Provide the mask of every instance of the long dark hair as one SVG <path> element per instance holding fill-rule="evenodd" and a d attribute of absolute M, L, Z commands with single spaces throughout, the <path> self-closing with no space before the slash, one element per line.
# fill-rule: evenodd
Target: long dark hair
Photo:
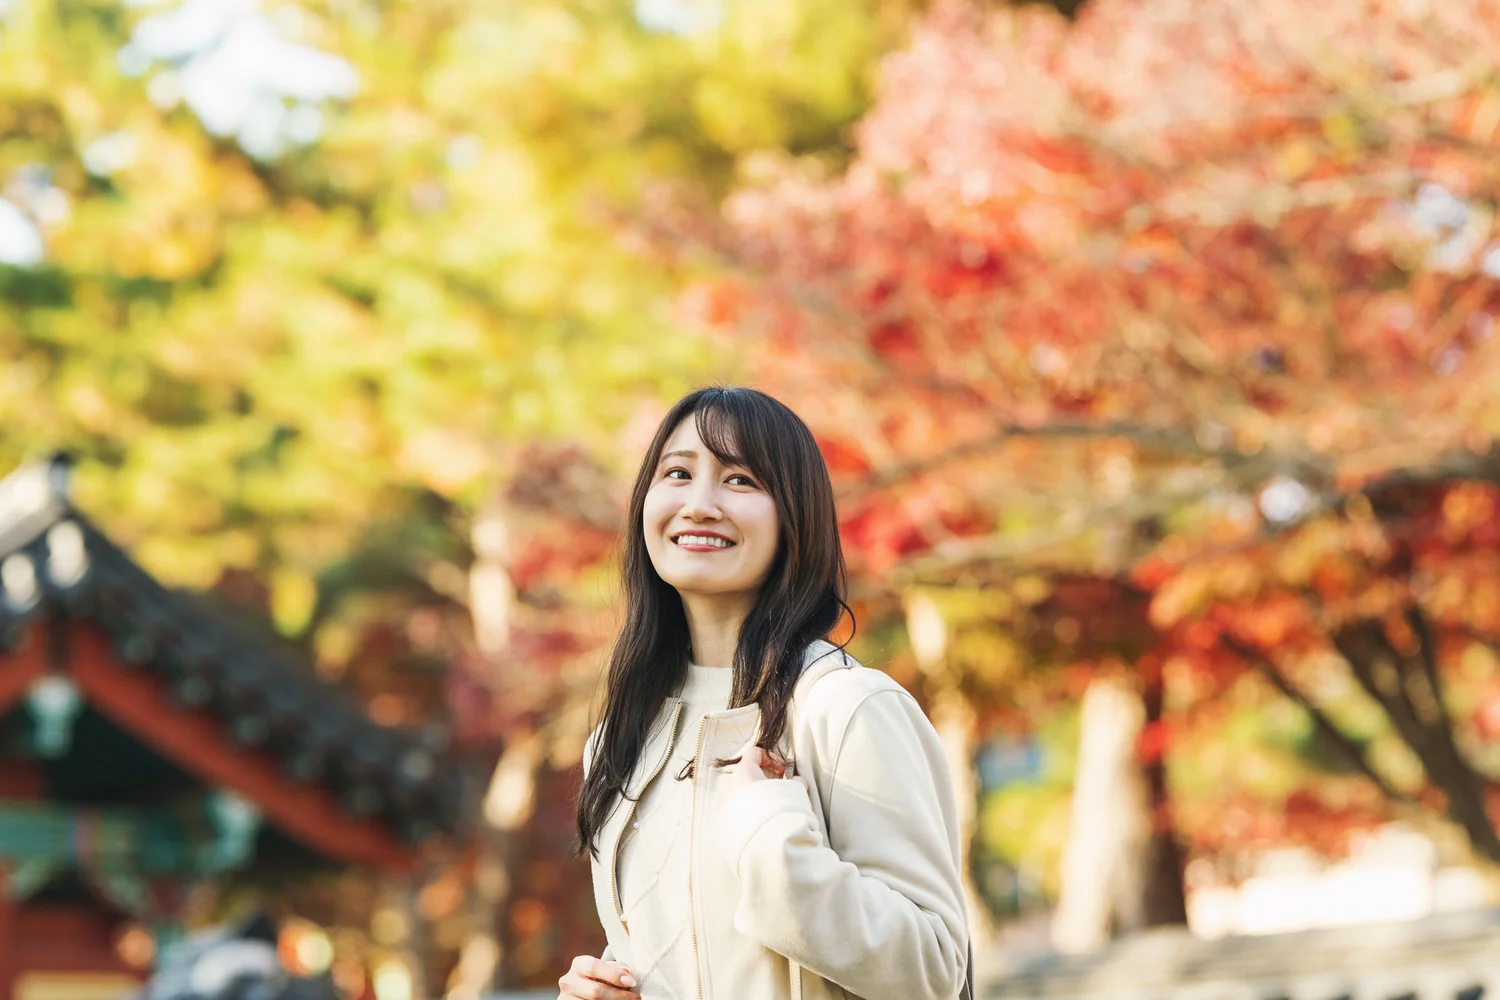
<path fill-rule="evenodd" d="M 703 444 L 723 463 L 745 466 L 773 498 L 781 521 L 778 549 L 756 601 L 741 627 L 734 658 L 730 708 L 757 703 L 761 714 L 760 747 L 770 751 L 783 736 L 789 704 L 808 644 L 829 634 L 847 611 L 845 567 L 830 476 L 812 432 L 792 410 L 767 394 L 750 388 L 718 386 L 699 389 L 679 400 L 664 417 L 637 472 L 624 533 L 622 567 L 626 616 L 609 662 L 601 725 L 577 805 L 579 851 L 597 852 L 597 837 L 623 792 L 662 705 L 685 681 L 691 654 L 686 618 L 678 592 L 658 575 L 650 559 L 643 533 L 643 506 L 666 442 L 682 421 L 692 416 Z"/>

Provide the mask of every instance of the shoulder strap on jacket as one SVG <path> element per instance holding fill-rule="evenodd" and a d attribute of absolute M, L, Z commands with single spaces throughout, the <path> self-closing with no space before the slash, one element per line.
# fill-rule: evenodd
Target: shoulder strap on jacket
<path fill-rule="evenodd" d="M 853 668 L 858 664 L 839 647 L 825 640 L 814 640 L 807 648 L 804 654 L 804 663 L 793 692 L 793 702 L 806 696 L 806 691 L 818 680 L 836 670 Z"/>
<path fill-rule="evenodd" d="M 796 752 L 794 732 L 802 701 L 815 682 L 838 670 L 854 668 L 858 663 L 839 647 L 822 639 L 811 642 L 804 653 L 802 670 L 794 687 L 788 710 L 788 722 L 783 738 L 792 761 L 796 760 Z"/>
<path fill-rule="evenodd" d="M 858 664 L 840 648 L 824 640 L 814 640 L 805 653 L 803 670 L 794 688 L 791 709 L 793 717 L 789 719 L 786 736 L 794 761 L 795 755 L 792 733 L 795 726 L 795 715 L 801 699 L 806 697 L 808 690 L 820 679 L 837 670 L 853 668 Z M 974 1000 L 973 948 L 970 939 L 966 956 L 965 979 L 961 985 L 960 1000 Z M 795 962 L 790 962 L 792 999 L 799 1000 L 803 999 L 802 968 Z M 823 832 L 827 837 L 826 820 L 819 814 L 820 825 L 824 826 Z"/>

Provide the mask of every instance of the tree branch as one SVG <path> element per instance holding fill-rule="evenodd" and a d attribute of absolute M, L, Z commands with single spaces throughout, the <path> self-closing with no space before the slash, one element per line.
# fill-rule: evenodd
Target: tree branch
<path fill-rule="evenodd" d="M 1412 701 L 1405 682 L 1411 669 L 1388 639 L 1379 621 L 1364 621 L 1333 633 L 1330 637 L 1365 691 L 1382 706 L 1401 737 L 1419 758 L 1430 781 L 1447 795 L 1447 816 L 1464 830 L 1473 848 L 1489 860 L 1500 861 L 1500 838 L 1486 808 L 1484 789 L 1488 779 L 1476 772 L 1456 747 L 1447 715 L 1428 724 Z M 1378 672 L 1388 666 L 1394 676 L 1384 677 Z"/>
<path fill-rule="evenodd" d="M 1330 638 L 1336 649 L 1349 665 L 1355 678 L 1368 695 L 1381 706 L 1401 736 L 1428 768 L 1429 778 L 1440 785 L 1444 784 L 1442 776 L 1433 772 L 1429 736 L 1407 694 L 1402 679 L 1398 655 L 1385 640 L 1381 622 L 1363 620 L 1331 633 Z M 1383 673 L 1387 666 L 1391 672 L 1389 677 Z"/>
<path fill-rule="evenodd" d="M 1438 670 L 1436 644 L 1432 629 L 1420 606 L 1413 604 L 1406 612 L 1407 622 L 1418 638 L 1420 659 L 1433 707 L 1437 717 L 1434 723 L 1448 730 L 1448 739 L 1452 738 L 1450 725 L 1445 702 L 1443 685 Z"/>
<path fill-rule="evenodd" d="M 1405 804 L 1417 804 L 1416 798 L 1389 784 L 1370 764 L 1359 745 L 1336 725 L 1311 698 L 1294 685 L 1271 661 L 1252 648 L 1231 637 L 1225 636 L 1220 640 L 1244 661 L 1254 667 L 1284 695 L 1296 703 L 1306 711 L 1318 729 L 1346 759 L 1372 782 L 1385 798 L 1394 802 Z"/>
<path fill-rule="evenodd" d="M 1240 477 L 1253 480 L 1280 471 L 1326 474 L 1326 470 L 1316 467 L 1311 456 L 1286 454 L 1247 454 L 1230 447 L 1217 448 L 1205 446 L 1189 430 L 1121 421 L 1101 422 L 1053 422 L 1036 425 L 1005 424 L 998 427 L 991 434 L 955 445 L 927 457 L 880 470 L 846 487 L 838 493 L 840 500 L 856 500 L 876 491 L 935 470 L 943 466 L 999 448 L 1012 439 L 1102 439 L 1129 440 L 1145 449 L 1171 453 L 1182 458 L 1213 463 L 1228 469 L 1248 468 L 1251 472 Z"/>
<path fill-rule="evenodd" d="M 898 464 L 871 474 L 839 491 L 838 498 L 844 501 L 853 501 L 901 482 L 912 479 L 950 464 L 995 450 L 1014 438 L 1101 438 L 1126 436 L 1122 430 L 1114 430 L 1108 425 L 1073 424 L 1069 425 L 1044 424 L 1036 427 L 1006 425 L 981 438 L 965 441 L 923 458 Z M 1145 434 L 1152 429 L 1141 429 Z"/>

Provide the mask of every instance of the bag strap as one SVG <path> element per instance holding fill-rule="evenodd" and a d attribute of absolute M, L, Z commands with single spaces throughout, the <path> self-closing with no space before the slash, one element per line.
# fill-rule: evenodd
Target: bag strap
<path fill-rule="evenodd" d="M 793 734 L 799 702 L 817 681 L 838 670 L 854 668 L 857 664 L 840 648 L 823 640 L 818 640 L 811 651 L 812 659 L 805 667 L 794 688 L 789 708 L 789 717 L 785 735 L 792 761 L 795 766 L 796 756 Z M 959 1000 L 974 1000 L 973 948 L 970 938 L 967 949 L 964 981 L 961 985 Z M 796 962 L 789 959 L 791 1000 L 805 1000 L 803 990 L 803 968 Z M 819 795 L 818 807 L 815 811 L 820 828 L 827 843 L 831 844 L 831 835 L 827 826 L 826 809 Z M 838 656 L 829 655 L 836 651 Z"/>
<path fill-rule="evenodd" d="M 858 664 L 840 648 L 824 640 L 816 640 L 809 646 L 808 659 L 795 684 L 788 708 L 788 716 L 784 736 L 789 751 L 788 758 L 794 765 L 797 757 L 794 734 L 802 700 L 806 697 L 807 691 L 821 679 L 838 670 L 853 668 Z"/>

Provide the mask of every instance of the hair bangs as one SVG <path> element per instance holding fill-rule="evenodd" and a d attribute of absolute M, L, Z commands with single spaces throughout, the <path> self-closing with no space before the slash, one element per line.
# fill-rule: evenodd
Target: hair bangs
<path fill-rule="evenodd" d="M 744 467 L 768 486 L 779 481 L 777 466 L 773 458 L 776 430 L 762 401 L 734 388 L 708 390 L 703 394 L 693 415 L 697 431 L 704 444 L 723 465 Z"/>

